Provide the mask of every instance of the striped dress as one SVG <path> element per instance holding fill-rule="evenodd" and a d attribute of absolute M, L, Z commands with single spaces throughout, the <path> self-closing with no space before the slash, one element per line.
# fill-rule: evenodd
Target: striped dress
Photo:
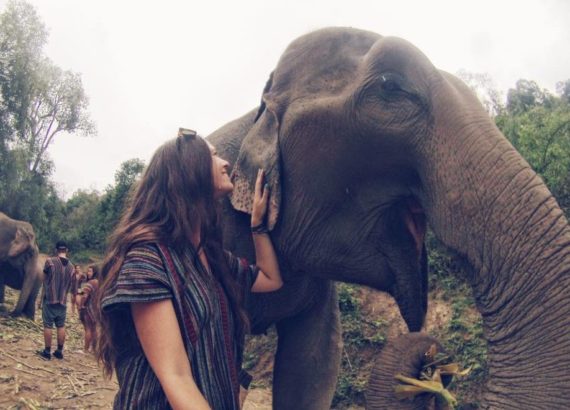
<path fill-rule="evenodd" d="M 47 304 L 57 304 L 66 305 L 67 298 L 67 294 L 71 286 L 72 279 L 74 275 L 74 268 L 72 263 L 70 263 L 68 259 L 56 256 L 57 257 L 51 257 L 46 260 L 44 268 L 44 302 Z"/>
<path fill-rule="evenodd" d="M 170 409 L 168 401 L 140 346 L 130 312 L 129 303 L 157 301 L 172 298 L 195 382 L 213 410 L 239 410 L 239 384 L 241 376 L 241 345 L 234 332 L 234 316 L 224 291 L 218 281 L 198 263 L 195 263 L 192 249 L 180 255 L 172 249 L 161 245 L 151 244 L 132 248 L 127 255 L 115 282 L 102 298 L 102 309 L 108 316 L 115 331 L 111 336 L 118 351 L 115 366 L 120 388 L 114 400 L 114 409 Z M 227 253 L 230 270 L 242 287 L 244 298 L 248 294 L 259 271 L 256 267 Z"/>
<path fill-rule="evenodd" d="M 92 279 L 86 282 L 81 289 L 82 289 L 84 295 L 82 299 L 82 306 L 80 306 L 80 321 L 85 324 L 91 325 L 95 323 L 96 318 L 95 305 L 95 301 L 99 287 L 99 283 L 98 279 Z"/>
<path fill-rule="evenodd" d="M 79 289 L 81 289 L 82 285 L 86 282 L 87 278 L 85 274 L 81 274 L 81 275 L 74 274 L 72 277 L 71 288 L 70 286 L 70 291 L 73 296 L 76 296 Z"/>

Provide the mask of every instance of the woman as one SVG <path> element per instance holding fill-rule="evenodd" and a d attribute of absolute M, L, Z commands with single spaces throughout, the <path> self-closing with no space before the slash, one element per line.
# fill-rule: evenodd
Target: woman
<path fill-rule="evenodd" d="M 239 385 L 248 383 L 247 376 L 240 371 L 244 334 L 249 324 L 242 305 L 249 292 L 267 292 L 281 288 L 282 282 L 273 246 L 263 224 L 268 200 L 268 188 L 263 186 L 263 171 L 259 171 L 256 183 L 251 220 L 257 267 L 251 266 L 223 250 L 216 206 L 218 200 L 231 192 L 233 187 L 228 175 L 229 163 L 218 156 L 214 148 L 193 131 L 181 129 L 178 137 L 163 144 L 154 154 L 140 181 L 124 214 L 111 239 L 110 248 L 102 270 L 104 276 L 100 291 L 100 307 L 102 326 L 99 339 L 99 356 L 109 376 L 115 369 L 120 387 L 114 403 L 114 408 L 236 409 L 240 408 Z"/>
<path fill-rule="evenodd" d="M 86 282 L 78 292 L 78 301 L 77 305 L 79 310 L 79 316 L 84 328 L 84 352 L 92 351 L 95 352 L 97 333 L 96 323 L 95 300 L 97 296 L 97 292 L 99 287 L 98 273 L 98 269 L 96 265 L 88 266 Z"/>
<path fill-rule="evenodd" d="M 75 270 L 72 279 L 70 288 L 71 296 L 71 309 L 73 314 L 75 314 L 79 299 L 78 292 L 82 285 L 86 281 L 86 277 L 82 270 L 80 265 L 77 264 L 74 266 Z"/>

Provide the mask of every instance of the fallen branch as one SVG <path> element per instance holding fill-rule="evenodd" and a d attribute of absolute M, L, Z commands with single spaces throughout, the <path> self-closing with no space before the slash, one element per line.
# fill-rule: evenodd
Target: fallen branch
<path fill-rule="evenodd" d="M 79 396 L 82 397 L 83 397 L 95 394 L 97 392 L 93 391 L 89 391 L 89 392 L 84 393 Z"/>
<path fill-rule="evenodd" d="M 116 388 L 104 387 L 97 387 L 98 390 L 102 390 L 117 391 L 117 389 Z"/>
<path fill-rule="evenodd" d="M 34 376 L 35 377 L 39 376 L 37 374 L 30 371 L 26 370 L 22 368 L 15 367 L 15 369 L 21 372 L 25 372 L 24 373 Z"/>
<path fill-rule="evenodd" d="M 68 379 L 76 395 L 79 396 L 79 392 L 78 392 L 76 387 L 71 378 L 69 375 L 66 375 L 66 376 Z"/>
<path fill-rule="evenodd" d="M 8 353 L 6 352 L 0 352 L 0 354 L 4 355 L 10 358 L 20 364 L 29 368 L 33 370 L 42 370 L 55 375 L 56 373 L 50 370 L 42 368 L 35 367 L 28 364 L 14 357 Z"/>
<path fill-rule="evenodd" d="M 15 379 L 14 394 L 18 395 L 18 394 L 20 390 L 20 384 L 19 382 L 18 377 L 16 374 Z"/>
<path fill-rule="evenodd" d="M 39 410 L 41 405 L 37 400 L 31 399 L 27 399 L 22 397 L 18 400 L 22 403 L 25 404 L 26 408 L 32 410 Z"/>

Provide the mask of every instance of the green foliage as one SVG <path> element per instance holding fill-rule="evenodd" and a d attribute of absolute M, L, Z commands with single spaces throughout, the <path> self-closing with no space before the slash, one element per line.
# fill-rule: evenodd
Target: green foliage
<path fill-rule="evenodd" d="M 66 218 L 62 223 L 62 229 L 65 233 L 65 238 L 70 248 L 76 254 L 82 251 L 92 249 L 100 250 L 104 244 L 103 231 L 101 226 L 97 223 L 100 198 L 99 194 L 94 191 L 80 191 L 74 193 L 72 197 L 66 202 L 65 209 Z"/>
<path fill-rule="evenodd" d="M 536 82 L 523 79 L 519 80 L 514 87 L 507 92 L 507 102 L 503 102 L 501 96 L 491 78 L 485 74 L 477 74 L 461 71 L 457 75 L 464 80 L 477 95 L 485 108 L 494 119 L 498 127 L 533 168 L 544 180 L 568 216 L 570 209 L 570 80 L 558 82 L 556 87 L 558 95 L 554 95 L 547 90 L 540 87 Z"/>
<path fill-rule="evenodd" d="M 515 89 L 509 90 L 506 112 L 496 117 L 496 124 L 515 147 L 544 180 L 567 214 L 570 209 L 570 104 L 569 98 L 570 82 L 559 83 L 560 97 L 554 96 L 539 88 L 537 84 L 531 81 L 519 80 Z"/>
<path fill-rule="evenodd" d="M 546 107 L 550 107 L 553 102 L 553 97 L 546 89 L 541 89 L 536 82 L 523 79 L 517 81 L 515 89 L 508 90 L 506 108 L 507 112 L 512 115 L 516 115 L 524 113 L 535 107 L 541 106 Z"/>
<path fill-rule="evenodd" d="M 47 40 L 47 31 L 32 5 L 23 1 L 10 1 L 0 16 L 0 210 L 13 218 L 28 221 L 34 226 L 41 249 L 49 252 L 53 246 L 54 241 L 60 238 L 66 205 L 58 198 L 54 185 L 50 179 L 54 165 L 47 155 L 47 148 L 60 132 L 92 134 L 95 128 L 87 116 L 87 99 L 78 74 L 63 70 L 54 65 L 45 55 L 43 49 Z"/>
<path fill-rule="evenodd" d="M 361 311 L 361 302 L 359 298 L 359 286 L 337 283 L 337 288 L 343 333 L 343 351 L 340 374 L 333 400 L 333 407 L 339 409 L 346 408 L 352 404 L 364 405 L 364 397 L 371 368 L 374 362 L 370 357 L 374 357 L 382 348 L 386 340 L 386 324 L 380 320 L 370 321 L 364 318 Z"/>
<path fill-rule="evenodd" d="M 129 192 L 144 168 L 144 162 L 136 158 L 123 162 L 115 175 L 115 184 L 107 187 L 105 193 L 102 195 L 95 191 L 77 191 L 65 204 L 62 212 L 65 217 L 59 224 L 59 231 L 64 239 L 68 242 L 74 256 L 88 262 L 95 260 L 104 252 L 106 246 L 107 238 L 118 222 L 124 208 Z"/>
<path fill-rule="evenodd" d="M 444 328 L 433 332 L 433 336 L 439 339 L 447 350 L 454 354 L 454 361 L 466 368 L 471 367 L 471 371 L 467 376 L 454 381 L 451 389 L 462 404 L 458 409 L 476 406 L 480 391 L 485 382 L 487 375 L 487 344 L 484 337 L 482 319 L 477 311 L 471 289 L 467 284 L 469 273 L 464 270 L 462 261 L 456 256 L 449 253 L 441 243 L 430 232 L 427 239 L 429 252 L 430 280 L 430 292 L 439 294 L 441 298 L 451 302 L 451 319 Z"/>
<path fill-rule="evenodd" d="M 120 218 L 136 180 L 143 172 L 145 164 L 141 159 L 135 158 L 121 163 L 120 169 L 115 174 L 115 186 L 108 186 L 104 195 L 101 199 L 98 210 L 98 222 L 102 231 L 102 236 L 105 240 L 99 244 L 99 249 L 102 251 L 107 237 L 112 231 L 118 222 Z"/>
<path fill-rule="evenodd" d="M 570 79 L 565 81 L 561 81 L 556 84 L 556 90 L 558 94 L 559 94 L 561 99 L 564 103 L 569 104 L 570 102 Z"/>
<path fill-rule="evenodd" d="M 272 383 L 272 371 L 273 357 L 277 348 L 277 333 L 275 326 L 271 326 L 263 335 L 246 335 L 246 347 L 243 358 L 242 367 L 254 377 L 252 381 L 251 387 L 270 387 Z"/>
<path fill-rule="evenodd" d="M 90 134 L 94 133 L 95 129 L 86 112 L 88 101 L 82 86 L 80 75 L 69 71 L 64 71 L 52 63 L 44 54 L 43 48 L 47 40 L 47 31 L 31 5 L 23 1 L 11 1 L 4 12 L 0 16 L 0 86 L 3 100 L 11 118 L 16 134 L 13 146 L 22 148 L 26 155 L 27 170 L 34 173 L 46 159 L 46 150 L 57 134 L 62 132 Z"/>

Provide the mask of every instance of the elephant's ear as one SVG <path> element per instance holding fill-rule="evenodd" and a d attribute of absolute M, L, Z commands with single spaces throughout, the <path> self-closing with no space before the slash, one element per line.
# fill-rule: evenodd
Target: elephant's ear
<path fill-rule="evenodd" d="M 272 109 L 270 97 L 266 94 L 263 99 L 264 110 L 258 113 L 259 117 L 246 136 L 243 141 L 233 170 L 232 177 L 234 188 L 231 198 L 232 205 L 237 210 L 251 214 L 252 210 L 253 197 L 257 173 L 260 168 L 265 171 L 265 181 L 268 185 L 270 190 L 267 218 L 267 226 L 272 231 L 277 221 L 281 199 L 280 172 L 280 158 L 278 138 L 279 124 L 277 117 Z"/>
<path fill-rule="evenodd" d="M 17 256 L 24 252 L 30 245 L 30 238 L 28 234 L 22 229 L 18 228 L 16 231 L 15 236 L 10 245 L 8 252 L 8 258 L 12 258 Z"/>

